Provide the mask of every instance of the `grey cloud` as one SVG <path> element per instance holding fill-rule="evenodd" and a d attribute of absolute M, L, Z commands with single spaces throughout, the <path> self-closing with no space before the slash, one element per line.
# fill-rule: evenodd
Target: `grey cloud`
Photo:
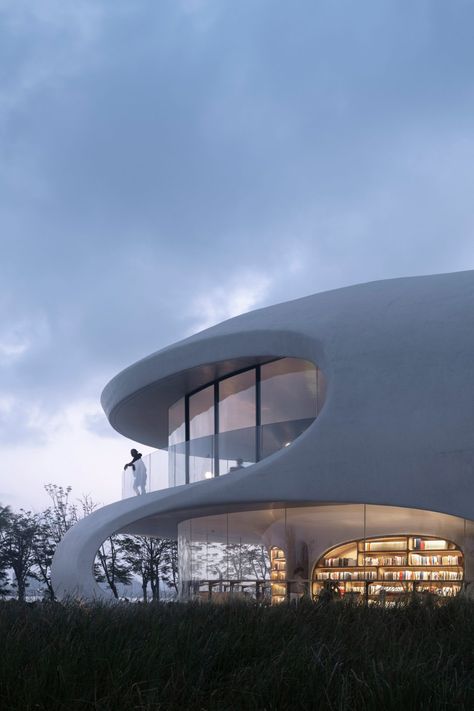
<path fill-rule="evenodd" d="M 284 3 L 222 2 L 76 2 L 48 2 L 39 18 L 33 2 L 22 2 L 26 15 L 10 15 L 4 4 L 0 44 L 5 81 L 0 88 L 0 247 L 0 334 L 29 323 L 28 350 L 2 366 L 0 386 L 5 395 L 53 412 L 78 397 L 98 397 L 101 384 L 127 363 L 188 333 L 193 328 L 231 309 L 203 307 L 211 299 L 235 301 L 235 287 L 252 273 L 266 285 L 252 297 L 258 306 L 366 279 L 467 267 L 473 223 L 468 190 L 473 181 L 473 131 L 466 117 L 472 116 L 474 47 L 470 38 L 474 9 L 471 3 L 418 2 L 403 6 L 394 2 L 301 2 L 298 11 Z"/>
<path fill-rule="evenodd" d="M 10 398 L 7 400 L 0 401 L 0 444 L 3 448 L 7 447 L 14 448 L 41 446 L 47 444 L 50 432 L 45 418 L 39 418 L 28 403 Z"/>
<path fill-rule="evenodd" d="M 110 426 L 104 414 L 98 414 L 91 414 L 84 417 L 84 426 L 86 430 L 102 438 L 122 439 Z"/>

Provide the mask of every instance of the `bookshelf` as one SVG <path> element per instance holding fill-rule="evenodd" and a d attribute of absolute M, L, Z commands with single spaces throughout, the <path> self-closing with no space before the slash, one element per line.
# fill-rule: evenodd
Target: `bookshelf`
<path fill-rule="evenodd" d="M 393 599 L 402 594 L 413 592 L 431 592 L 444 597 L 454 596 L 460 591 L 464 575 L 463 552 L 455 543 L 448 540 L 434 537 L 402 534 L 402 535 L 356 540 L 331 549 L 319 560 L 313 571 L 312 590 L 313 597 L 318 595 L 324 587 L 330 585 L 337 588 L 341 596 L 349 594 L 355 596 L 364 594 L 370 599 L 384 598 Z"/>
<path fill-rule="evenodd" d="M 277 604 L 287 600 L 287 589 L 286 578 L 287 574 L 286 567 L 286 559 L 284 551 L 281 548 L 275 547 L 270 548 L 270 556 L 271 568 L 270 572 L 271 588 L 271 600 L 272 604 Z"/>

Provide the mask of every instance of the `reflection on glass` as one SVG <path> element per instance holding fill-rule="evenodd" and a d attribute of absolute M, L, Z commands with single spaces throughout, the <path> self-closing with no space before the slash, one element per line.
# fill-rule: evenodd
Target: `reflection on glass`
<path fill-rule="evenodd" d="M 181 595 L 186 598 L 222 601 L 233 598 L 262 599 L 270 588 L 270 564 L 267 547 L 257 532 L 248 530 L 248 513 L 242 514 L 226 514 L 204 517 L 181 522 L 178 527 L 179 564 Z M 268 512 L 257 512 L 268 520 L 267 525 L 275 520 L 275 513 L 268 519 Z"/>
<path fill-rule="evenodd" d="M 265 364 L 261 368 L 261 425 L 294 420 L 314 419 L 317 414 L 317 378 L 315 366 L 310 362 L 293 358 L 287 358 Z"/>
<path fill-rule="evenodd" d="M 267 457 L 285 447 L 289 447 L 296 438 L 305 430 L 309 427 L 314 418 L 282 422 L 264 425 L 260 429 L 260 459 Z"/>
<path fill-rule="evenodd" d="M 189 398 L 189 417 L 190 439 L 192 440 L 214 434 L 214 384 L 197 392 Z"/>
<path fill-rule="evenodd" d="M 321 371 L 310 362 L 294 358 L 282 358 L 224 378 L 173 404 L 169 411 L 169 486 L 202 480 L 242 469 L 288 446 L 310 425 L 320 411 L 325 397 L 325 382 Z M 256 411 L 260 401 L 260 412 Z M 190 419 L 186 423 L 186 412 Z"/>
<path fill-rule="evenodd" d="M 219 467 L 219 474 L 222 475 L 232 471 L 236 471 L 256 462 L 256 428 L 254 426 L 221 433 L 218 437 Z"/>
<path fill-rule="evenodd" d="M 215 440 L 214 436 L 202 437 L 188 442 L 189 460 L 189 482 L 195 482 L 214 477 L 214 448 Z"/>
<path fill-rule="evenodd" d="M 183 442 L 176 445 L 170 446 L 168 452 L 168 461 L 169 487 L 181 485 L 186 483 L 186 451 L 187 443 Z"/>
<path fill-rule="evenodd" d="M 219 432 L 226 432 L 236 430 L 243 428 L 255 427 L 256 423 L 256 371 L 253 369 L 231 377 L 226 378 L 219 383 Z"/>
<path fill-rule="evenodd" d="M 169 408 L 169 437 L 168 442 L 170 446 L 185 441 L 185 398 L 181 398 Z"/>
<path fill-rule="evenodd" d="M 190 520 L 179 523 L 178 527 L 178 549 L 179 553 L 178 558 L 179 573 L 180 597 L 185 598 L 189 596 L 191 591 L 190 586 L 192 578 L 192 564 L 190 542 L 191 544 L 191 521 Z"/>

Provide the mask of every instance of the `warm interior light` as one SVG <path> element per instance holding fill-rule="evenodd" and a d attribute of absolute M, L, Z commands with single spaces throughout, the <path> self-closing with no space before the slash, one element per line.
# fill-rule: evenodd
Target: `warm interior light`
<path fill-rule="evenodd" d="M 213 473 L 209 471 L 206 471 L 204 475 L 205 479 L 209 479 L 213 478 Z"/>

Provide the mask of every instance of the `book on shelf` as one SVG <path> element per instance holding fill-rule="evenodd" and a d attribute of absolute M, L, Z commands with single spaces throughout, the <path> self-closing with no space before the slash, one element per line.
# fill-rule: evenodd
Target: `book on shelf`
<path fill-rule="evenodd" d="M 446 580 L 444 581 L 453 580 L 461 580 L 462 576 L 461 573 L 443 570 L 422 571 L 404 570 L 402 571 L 393 571 L 385 572 L 383 576 L 383 580 L 427 580 L 425 581 L 434 580 Z"/>
<path fill-rule="evenodd" d="M 453 565 L 460 565 L 460 556 L 454 555 L 436 555 L 426 556 L 412 553 L 410 557 L 410 565 L 446 565 L 448 566 Z"/>
<path fill-rule="evenodd" d="M 323 571 L 319 572 L 318 570 L 317 575 L 317 579 L 320 580 L 350 581 L 351 580 L 371 580 L 376 579 L 376 571 L 352 571 L 348 572 L 342 571 L 335 572 Z"/>
<path fill-rule="evenodd" d="M 344 558 L 328 558 L 324 559 L 324 567 L 343 567 L 356 566 L 357 562 L 355 558 L 342 557 Z"/>
<path fill-rule="evenodd" d="M 386 551 L 397 550 L 404 550 L 407 548 L 407 544 L 406 539 L 404 540 L 396 539 L 398 540 L 380 541 L 366 541 L 365 546 L 365 551 L 370 552 Z"/>
<path fill-rule="evenodd" d="M 442 550 L 448 548 L 448 542 L 443 539 L 439 539 L 427 540 L 420 537 L 413 537 L 413 548 L 417 550 Z"/>
<path fill-rule="evenodd" d="M 383 556 L 379 557 L 365 556 L 365 564 L 371 566 L 386 566 L 403 565 L 407 565 L 407 556 Z M 361 565 L 364 564 L 362 561 Z"/>

